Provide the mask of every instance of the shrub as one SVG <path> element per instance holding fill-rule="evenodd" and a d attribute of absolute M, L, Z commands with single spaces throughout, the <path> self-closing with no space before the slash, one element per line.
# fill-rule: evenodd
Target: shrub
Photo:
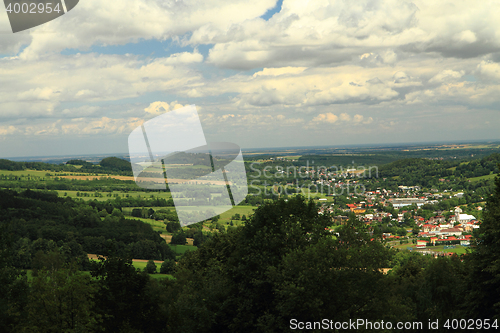
<path fill-rule="evenodd" d="M 157 272 L 157 268 L 156 265 L 152 259 L 148 261 L 144 270 L 149 274 L 155 274 Z"/>
<path fill-rule="evenodd" d="M 176 265 L 175 261 L 171 259 L 166 259 L 162 264 L 160 269 L 160 273 L 163 274 L 171 274 L 174 272 Z"/>

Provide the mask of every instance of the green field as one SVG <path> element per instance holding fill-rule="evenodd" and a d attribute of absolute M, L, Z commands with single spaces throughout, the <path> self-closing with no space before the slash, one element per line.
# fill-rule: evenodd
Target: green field
<path fill-rule="evenodd" d="M 69 176 L 69 175 L 76 176 L 81 176 L 96 177 L 94 176 L 104 177 L 111 176 L 107 174 L 85 173 L 79 172 L 57 171 L 41 170 L 18 170 L 14 171 L 6 170 L 0 170 L 0 175 L 8 175 L 21 176 L 28 177 L 26 176 L 47 177 L 56 177 L 64 175 Z M 48 173 L 51 176 L 47 176 Z"/>
<path fill-rule="evenodd" d="M 6 175 L 6 176 L 10 175 L 28 177 L 26 176 L 46 177 L 46 174 L 51 172 L 50 171 L 46 171 L 26 170 L 12 171 L 6 170 L 0 170 L 0 175 Z"/>
<path fill-rule="evenodd" d="M 254 210 L 258 208 L 255 206 L 250 206 L 238 205 L 227 211 L 221 214 L 220 215 L 220 219 L 219 221 L 225 222 L 229 222 L 230 221 L 232 216 L 236 214 L 240 214 L 240 216 L 246 215 L 247 219 L 248 217 L 254 214 Z"/>
<path fill-rule="evenodd" d="M 444 246 L 442 245 L 439 246 L 429 247 L 427 249 L 437 252 L 450 252 L 458 254 L 464 254 L 468 251 L 466 250 L 470 247 L 464 247 L 460 245 L 454 245 L 457 246 L 453 249 L 444 249 Z"/>
<path fill-rule="evenodd" d="M 483 180 L 494 180 L 497 175 L 498 174 L 489 174 L 491 175 L 487 175 L 478 177 L 468 178 L 470 181 L 475 182 Z"/>
<path fill-rule="evenodd" d="M 182 255 L 187 251 L 194 251 L 198 249 L 198 247 L 189 245 L 174 245 L 168 244 L 176 253 L 178 255 Z"/>
<path fill-rule="evenodd" d="M 155 261 L 155 264 L 157 268 L 157 273 L 155 274 L 150 274 L 151 277 L 160 278 L 173 278 L 173 276 L 169 274 L 159 274 L 162 263 L 156 263 Z M 142 271 L 144 270 L 147 264 L 147 262 L 141 262 L 133 261 L 133 263 L 132 263 L 134 267 L 141 270 Z"/>
<path fill-rule="evenodd" d="M 115 191 L 107 192 L 97 191 L 99 193 L 103 196 L 101 197 L 94 197 L 94 194 L 96 191 L 79 191 L 61 190 L 57 190 L 60 197 L 64 197 L 65 192 L 69 198 L 77 198 L 77 192 L 84 193 L 88 193 L 89 195 L 88 197 L 84 196 L 79 197 L 85 200 L 91 200 L 95 199 L 100 200 L 107 200 L 116 198 L 117 195 L 121 198 L 134 197 L 149 198 L 153 197 L 158 198 L 170 199 L 171 197 L 170 192 L 163 191 L 161 192 L 155 192 L 133 191 L 128 192 L 120 191 Z M 109 193 L 112 196 L 108 196 Z"/>
<path fill-rule="evenodd" d="M 174 279 L 173 275 L 167 274 L 163 274 L 157 273 L 155 274 L 150 274 L 148 275 L 152 278 L 159 279 L 163 278 Z M 140 269 L 142 271 L 146 265 L 146 263 L 138 262 L 133 262 L 133 266 L 136 268 Z M 31 282 L 33 279 L 32 270 L 26 270 L 26 275 L 28 279 L 28 282 Z M 161 267 L 161 264 L 156 264 L 157 268 L 157 272 L 159 272 Z M 90 275 L 90 271 L 82 271 L 86 274 Z"/>
<path fill-rule="evenodd" d="M 464 247 L 460 245 L 457 244 L 455 248 L 453 250 L 452 248 L 444 249 L 444 245 L 434 246 L 429 246 L 424 249 L 424 250 L 436 252 L 450 252 L 455 253 L 459 255 L 461 254 L 465 254 L 469 248 L 470 247 Z M 393 246 L 396 248 L 402 250 L 407 250 L 407 247 L 411 247 L 413 252 L 417 250 L 416 245 L 411 243 L 405 244 L 398 244 Z"/>

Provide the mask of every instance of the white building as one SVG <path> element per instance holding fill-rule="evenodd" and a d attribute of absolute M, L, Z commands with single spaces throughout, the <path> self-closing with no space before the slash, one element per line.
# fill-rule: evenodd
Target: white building
<path fill-rule="evenodd" d="M 473 215 L 465 214 L 458 214 L 458 222 L 461 223 L 466 223 L 476 219 Z"/>

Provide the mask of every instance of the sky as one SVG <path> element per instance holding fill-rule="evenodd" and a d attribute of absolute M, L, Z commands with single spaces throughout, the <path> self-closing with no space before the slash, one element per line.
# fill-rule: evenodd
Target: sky
<path fill-rule="evenodd" d="M 74 9 L 53 21 L 22 32 L 12 33 L 4 6 L 0 8 L 0 157 L 126 153 L 128 135 L 144 122 L 161 114 L 188 105 L 196 105 L 207 141 L 233 142 L 244 148 L 384 144 L 415 142 L 500 140 L 500 1 L 370 0 L 351 1 L 303 0 L 203 0 L 81 0 Z"/>

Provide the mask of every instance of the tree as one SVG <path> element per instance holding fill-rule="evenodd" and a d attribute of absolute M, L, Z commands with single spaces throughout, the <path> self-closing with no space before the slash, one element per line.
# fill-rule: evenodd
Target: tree
<path fill-rule="evenodd" d="M 29 287 L 26 275 L 19 270 L 13 267 L 13 244 L 15 240 L 13 227 L 12 223 L 4 220 L 0 220 L 0 331 L 5 332 L 13 331 L 16 326 L 23 323 L 26 316 L 25 311 L 28 300 Z M 5 202 L 4 198 L 2 198 L 2 193 L 0 193 L 0 198 Z"/>
<path fill-rule="evenodd" d="M 97 314 L 102 316 L 102 323 L 101 325 L 105 332 L 120 332 L 127 331 L 134 332 L 133 329 L 141 331 L 151 331 L 156 324 L 152 319 L 144 320 L 159 306 L 154 298 L 149 294 L 148 289 L 149 277 L 147 273 L 136 270 L 132 264 L 132 260 L 128 258 L 122 258 L 114 256 L 108 256 L 107 259 L 101 257 L 99 262 L 92 262 L 92 267 L 91 274 L 94 278 L 98 288 L 96 294 L 99 296 L 95 298 L 95 310 Z"/>
<path fill-rule="evenodd" d="M 148 261 L 145 268 L 144 267 L 144 271 L 148 273 L 149 274 L 155 274 L 157 272 L 157 268 L 155 263 L 152 259 Z"/>
<path fill-rule="evenodd" d="M 96 330 L 100 317 L 93 310 L 96 286 L 91 283 L 90 276 L 82 272 L 76 270 L 76 266 L 71 266 L 73 267 L 60 269 L 41 269 L 31 283 L 32 289 L 29 299 L 28 308 L 28 327 L 30 331 L 45 332 L 84 331 L 92 331 Z"/>
<path fill-rule="evenodd" d="M 142 217 L 142 209 L 138 208 L 134 208 L 132 211 L 131 216 L 134 217 L 140 217 L 138 218 Z"/>
<path fill-rule="evenodd" d="M 206 235 L 200 230 L 195 233 L 193 237 L 193 245 L 196 246 L 200 246 L 210 237 Z"/>
<path fill-rule="evenodd" d="M 167 222 L 166 224 L 166 228 L 167 232 L 172 233 L 174 233 L 181 229 L 181 226 L 179 222 Z"/>
<path fill-rule="evenodd" d="M 171 259 L 168 259 L 164 261 L 161 266 L 160 271 L 161 274 L 172 274 L 174 271 L 176 265 L 175 261 Z"/>
<path fill-rule="evenodd" d="M 411 309 L 391 292 L 391 285 L 386 283 L 387 278 L 380 269 L 387 266 L 391 251 L 380 242 L 373 240 L 364 224 L 353 215 L 346 224 L 338 229 L 338 235 L 334 238 L 327 228 L 333 223 L 331 217 L 326 214 L 320 215 L 313 201 L 307 202 L 301 196 L 268 203 L 258 208 L 250 221 L 240 228 L 231 228 L 225 233 L 217 233 L 198 250 L 186 255 L 180 260 L 176 274 L 176 289 L 181 290 L 171 307 L 172 318 L 169 324 L 175 331 L 190 332 L 279 332 L 289 330 L 289 321 L 291 317 L 303 321 L 310 321 L 314 318 L 326 318 L 335 312 L 336 320 L 346 320 L 360 318 L 372 320 L 408 320 L 412 318 Z M 193 321 L 192 317 L 200 318 L 203 322 Z"/>
<path fill-rule="evenodd" d="M 185 245 L 187 242 L 186 235 L 182 230 L 179 232 L 173 234 L 175 235 L 172 236 L 170 244 L 175 245 Z"/>
<path fill-rule="evenodd" d="M 493 195 L 489 197 L 485 210 L 483 214 L 484 219 L 479 229 L 475 234 L 476 239 L 470 255 L 467 260 L 472 268 L 469 284 L 468 300 L 469 306 L 468 310 L 470 315 L 477 318 L 491 318 L 500 319 L 500 262 L 498 259 L 500 256 L 500 178 L 498 175 L 495 180 L 495 189 Z"/>

